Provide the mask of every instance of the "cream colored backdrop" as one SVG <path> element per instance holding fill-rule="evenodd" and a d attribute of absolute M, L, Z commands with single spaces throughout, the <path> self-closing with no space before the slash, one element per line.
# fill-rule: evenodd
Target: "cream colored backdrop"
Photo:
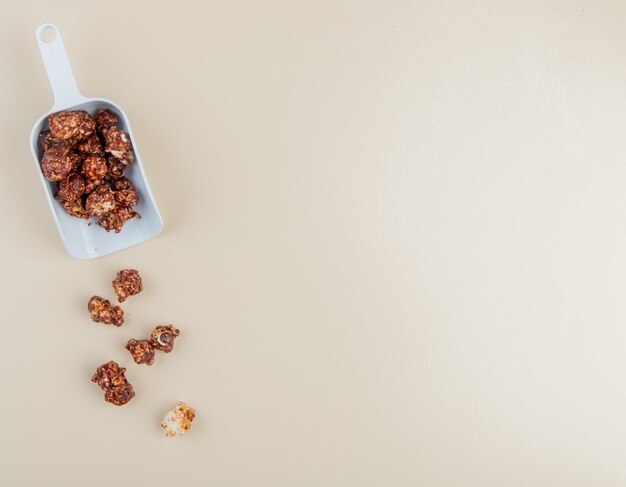
<path fill-rule="evenodd" d="M 297 1 L 0 1 L 0 161 L 2 345 L 0 351 L 0 484 L 4 486 L 254 486 L 422 486 L 426 487 L 626 486 L 626 1 L 383 1 L 351 0 Z M 51 106 L 52 98 L 33 33 L 43 20 L 59 23 L 82 92 L 115 100 L 128 112 L 166 226 L 162 236 L 144 245 L 100 260 L 84 262 L 69 259 L 60 244 L 28 148 L 31 124 Z M 110 281 L 119 267 L 137 267 L 144 274 L 146 292 L 126 303 L 127 323 L 120 329 L 92 324 L 84 306 L 92 293 L 111 296 Z M 175 350 L 150 368 L 133 364 L 123 345 L 128 338 L 144 336 L 157 322 L 173 322 L 183 331 Z M 106 404 L 90 377 L 96 366 L 111 358 L 125 365 L 138 396 L 122 409 Z M 199 411 L 191 433 L 181 439 L 166 442 L 157 423 L 177 400 L 186 400 Z"/>

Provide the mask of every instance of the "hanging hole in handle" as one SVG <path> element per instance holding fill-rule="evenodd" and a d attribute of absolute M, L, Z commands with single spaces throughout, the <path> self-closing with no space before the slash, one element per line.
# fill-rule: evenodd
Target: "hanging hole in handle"
<path fill-rule="evenodd" d="M 56 29 L 50 26 L 47 26 L 41 31 L 40 36 L 42 42 L 49 43 L 53 42 L 56 37 L 57 33 Z"/>

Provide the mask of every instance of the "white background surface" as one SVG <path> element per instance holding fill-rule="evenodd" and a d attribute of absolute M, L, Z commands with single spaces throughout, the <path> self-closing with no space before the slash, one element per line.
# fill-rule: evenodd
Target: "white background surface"
<path fill-rule="evenodd" d="M 626 3 L 619 1 L 416 1 L 120 2 L 7 2 L 0 2 L 0 183 L 3 346 L 0 356 L 1 401 L 0 484 L 11 486 L 153 485 L 294 486 L 619 486 L 625 484 L 626 410 L 626 191 Z M 57 237 L 28 149 L 28 129 L 53 101 L 32 33 L 40 22 L 50 20 L 60 24 L 79 85 L 86 95 L 112 98 L 128 112 L 166 227 L 161 237 L 142 246 L 91 263 L 70 260 Z M 119 330 L 90 323 L 85 307 L 91 294 L 112 295 L 108 283 L 120 267 L 136 267 L 145 275 L 146 291 L 126 303 L 127 323 Z M 142 338 L 156 323 L 172 321 L 183 331 L 174 353 L 159 356 L 153 368 L 133 364 L 123 345 L 129 337 Z M 96 366 L 112 358 L 125 365 L 138 396 L 122 409 L 106 404 L 89 378 Z M 177 400 L 186 400 L 199 411 L 192 431 L 179 441 L 165 441 L 157 422 Z"/>

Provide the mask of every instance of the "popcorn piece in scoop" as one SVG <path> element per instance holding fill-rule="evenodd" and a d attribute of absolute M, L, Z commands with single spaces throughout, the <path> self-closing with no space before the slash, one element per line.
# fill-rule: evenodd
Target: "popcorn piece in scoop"
<path fill-rule="evenodd" d="M 112 181 L 112 186 L 114 191 L 114 195 L 117 205 L 122 206 L 129 207 L 137 205 L 139 202 L 139 196 L 136 188 L 128 178 L 122 177 L 123 178 L 116 179 Z"/>
<path fill-rule="evenodd" d="M 63 140 L 56 137 L 48 130 L 47 131 L 43 131 L 39 134 L 39 138 L 42 151 L 42 153 L 53 147 L 60 149 L 63 153 L 67 153 L 71 150 L 75 143 L 74 139 Z"/>
<path fill-rule="evenodd" d="M 83 162 L 81 171 L 84 177 L 90 180 L 101 180 L 106 176 L 107 172 L 107 168 L 106 159 L 99 155 L 87 155 Z"/>
<path fill-rule="evenodd" d="M 107 185 L 99 185 L 87 198 L 85 207 L 91 216 L 101 217 L 115 209 L 116 205 L 113 193 Z"/>
<path fill-rule="evenodd" d="M 41 161 L 41 167 L 45 178 L 50 181 L 59 181 L 65 179 L 75 168 L 75 161 L 76 155 L 67 153 L 64 150 L 57 147 L 52 147 L 45 151 Z"/>
<path fill-rule="evenodd" d="M 96 121 L 84 110 L 70 111 L 58 112 L 50 115 L 49 120 L 50 131 L 54 137 L 64 140 L 72 139 L 79 141 L 86 139 L 93 134 L 96 127 Z"/>
<path fill-rule="evenodd" d="M 79 153 L 84 156 L 92 155 L 96 156 L 100 156 L 104 154 L 104 150 L 101 142 L 96 134 L 94 134 L 77 145 L 77 149 Z"/>
<path fill-rule="evenodd" d="M 127 221 L 141 217 L 139 213 L 134 211 L 131 208 L 119 206 L 107 213 L 98 220 L 97 224 L 108 232 L 112 230 L 116 233 L 120 232 Z"/>
<path fill-rule="evenodd" d="M 102 132 L 107 129 L 112 127 L 116 127 L 118 123 L 118 119 L 117 115 L 108 109 L 101 109 L 97 114 L 95 118 L 96 126 L 99 131 Z"/>
<path fill-rule="evenodd" d="M 59 182 L 58 187 L 58 195 L 61 200 L 66 201 L 78 201 L 83 194 L 85 189 L 85 183 L 82 177 L 78 173 L 73 173 L 67 178 Z"/>
<path fill-rule="evenodd" d="M 82 201 L 83 200 L 79 199 L 74 201 L 62 201 L 62 204 L 65 210 L 69 215 L 86 220 L 90 220 L 90 215 L 85 209 Z"/>
<path fill-rule="evenodd" d="M 123 163 L 118 159 L 110 155 L 107 159 L 107 175 L 110 179 L 115 180 L 119 179 L 124 177 L 124 172 L 127 165 Z"/>
<path fill-rule="evenodd" d="M 88 195 L 92 193 L 97 187 L 102 185 L 104 182 L 104 180 L 85 180 L 85 186 L 84 195 Z"/>
<path fill-rule="evenodd" d="M 132 147 L 129 134 L 123 130 L 112 127 L 104 131 L 103 134 L 105 141 L 105 151 L 109 153 L 113 156 L 121 160 L 128 158 L 128 154 Z"/>

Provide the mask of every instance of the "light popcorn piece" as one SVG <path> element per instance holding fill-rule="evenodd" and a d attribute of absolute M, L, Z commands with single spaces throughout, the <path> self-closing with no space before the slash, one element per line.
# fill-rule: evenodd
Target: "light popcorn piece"
<path fill-rule="evenodd" d="M 177 436 L 181 436 L 190 429 L 191 423 L 195 417 L 195 410 L 191 408 L 184 402 L 179 402 L 173 410 L 168 412 L 161 423 L 161 427 L 166 429 L 166 437 L 169 438 Z"/>

